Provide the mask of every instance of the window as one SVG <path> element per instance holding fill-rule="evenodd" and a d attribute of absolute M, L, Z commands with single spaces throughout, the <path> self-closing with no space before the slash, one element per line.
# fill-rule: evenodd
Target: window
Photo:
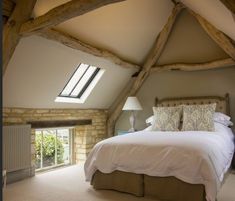
<path fill-rule="evenodd" d="M 77 68 L 62 91 L 59 95 L 55 100 L 57 102 L 67 102 L 80 103 L 84 103 L 86 99 L 89 95 L 103 74 L 104 73 L 104 69 L 98 68 L 100 67 L 91 66 L 87 64 L 81 63 Z"/>
<path fill-rule="evenodd" d="M 36 170 L 43 170 L 60 166 L 67 165 L 72 163 L 72 129 L 66 128 L 55 128 L 53 129 L 38 129 L 37 128 L 35 137 L 36 147 L 36 158 L 35 162 L 36 166 Z"/>

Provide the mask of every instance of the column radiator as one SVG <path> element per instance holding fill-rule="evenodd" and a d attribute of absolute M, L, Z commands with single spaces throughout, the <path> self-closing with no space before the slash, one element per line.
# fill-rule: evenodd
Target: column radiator
<path fill-rule="evenodd" d="M 26 170 L 30 173 L 26 173 L 30 176 L 31 164 L 31 125 L 16 125 L 14 126 L 3 126 L 3 169 L 4 169 L 9 173 L 13 173 L 13 177 L 17 178 L 22 177 L 22 172 Z"/>

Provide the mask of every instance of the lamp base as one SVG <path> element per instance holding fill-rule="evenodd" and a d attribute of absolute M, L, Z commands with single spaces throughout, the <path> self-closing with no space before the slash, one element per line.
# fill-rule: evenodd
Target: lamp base
<path fill-rule="evenodd" d="M 130 132 L 134 132 L 137 131 L 133 128 L 131 128 L 127 131 Z"/>
<path fill-rule="evenodd" d="M 135 127 L 135 114 L 133 110 L 131 113 L 130 119 L 130 123 L 131 127 L 128 131 L 130 132 L 134 132 L 135 130 L 134 125 Z"/>

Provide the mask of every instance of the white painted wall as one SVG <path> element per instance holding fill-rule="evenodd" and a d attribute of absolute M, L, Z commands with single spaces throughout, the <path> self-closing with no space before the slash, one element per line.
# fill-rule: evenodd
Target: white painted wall
<path fill-rule="evenodd" d="M 58 43 L 47 40 L 37 36 L 33 36 L 22 39 L 18 45 L 10 62 L 3 80 L 3 107 L 10 107 L 41 108 L 108 108 L 128 82 L 131 76 L 136 71 L 128 69 L 125 69 L 113 64 L 106 60 L 96 57 L 87 54 L 67 47 Z M 54 102 L 54 100 L 61 91 L 80 62 L 98 66 L 105 69 L 105 72 L 89 96 L 84 104 L 62 103 Z"/>
<path fill-rule="evenodd" d="M 145 120 L 147 118 L 153 114 L 152 110 L 156 96 L 160 99 L 169 97 L 202 96 L 208 96 L 213 95 L 224 96 L 226 92 L 230 94 L 230 98 L 231 114 L 235 124 L 235 66 L 230 68 L 210 71 L 186 72 L 167 72 L 157 73 L 150 75 L 138 93 L 137 96 L 143 107 L 143 111 L 138 112 L 137 116 L 136 129 L 142 129 L 146 127 Z M 116 125 L 116 130 L 126 130 L 130 128 L 129 121 L 129 112 L 123 112 L 118 121 Z"/>

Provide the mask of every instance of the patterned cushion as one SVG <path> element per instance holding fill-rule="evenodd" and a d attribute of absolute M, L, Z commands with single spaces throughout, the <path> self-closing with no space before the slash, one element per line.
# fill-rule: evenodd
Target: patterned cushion
<path fill-rule="evenodd" d="M 214 123 L 213 118 L 216 106 L 216 103 L 212 104 L 206 105 L 183 105 L 183 122 L 182 131 L 214 131 Z"/>
<path fill-rule="evenodd" d="M 152 126 L 154 131 L 179 131 L 180 118 L 181 116 L 182 110 L 182 106 L 177 106 L 179 107 L 153 107 L 154 117 L 155 115 L 155 120 Z"/>

